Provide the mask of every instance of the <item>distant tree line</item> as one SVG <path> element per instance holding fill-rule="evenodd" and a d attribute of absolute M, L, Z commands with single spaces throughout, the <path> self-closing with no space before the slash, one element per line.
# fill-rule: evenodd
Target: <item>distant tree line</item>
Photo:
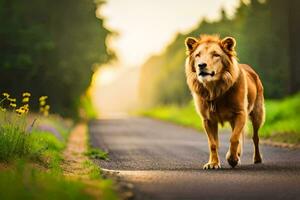
<path fill-rule="evenodd" d="M 27 91 L 31 92 L 34 97 L 45 95 L 49 96 L 49 101 L 52 111 L 57 112 L 65 116 L 76 116 L 79 102 L 79 98 L 85 91 L 90 83 L 93 72 L 92 67 L 95 63 L 103 63 L 109 61 L 114 55 L 107 48 L 105 43 L 107 36 L 112 33 L 103 26 L 103 18 L 96 18 L 96 7 L 102 5 L 104 1 L 82 0 L 28 0 L 24 1 L 16 0 L 0 0 L 0 92 L 8 92 L 16 96 L 22 92 Z"/>
<path fill-rule="evenodd" d="M 162 54 L 151 57 L 142 67 L 140 83 L 140 97 L 145 106 L 150 106 L 160 104 L 185 104 L 191 100 L 191 96 L 185 82 L 184 65 L 186 55 L 185 50 L 184 41 L 187 36 L 193 36 L 197 37 L 201 34 L 218 34 L 222 37 L 229 36 L 235 37 L 237 41 L 237 47 L 238 57 L 240 62 L 250 64 L 258 73 L 263 81 L 266 98 L 280 98 L 295 93 L 300 90 L 300 81 L 299 77 L 300 71 L 300 32 L 299 27 L 300 13 L 298 9 L 300 8 L 300 1 L 294 0 L 283 1 L 281 0 L 268 0 L 264 1 L 252 0 L 250 4 L 246 4 L 241 1 L 233 19 L 229 19 L 224 11 L 222 11 L 220 20 L 216 22 L 208 22 L 204 18 L 196 29 L 185 35 L 179 33 L 176 38 L 166 49 Z"/>

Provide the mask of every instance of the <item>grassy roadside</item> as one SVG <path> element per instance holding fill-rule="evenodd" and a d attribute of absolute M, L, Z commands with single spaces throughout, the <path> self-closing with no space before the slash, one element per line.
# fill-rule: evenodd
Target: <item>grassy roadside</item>
<path fill-rule="evenodd" d="M 30 121 L 37 116 L 30 115 L 25 118 L 16 118 L 10 123 L 1 123 L 0 128 L 0 191 L 6 191 L 0 193 L 0 199 L 99 199 L 94 191 L 100 191 L 102 199 L 117 199 L 113 187 L 113 181 L 101 179 L 99 167 L 94 165 L 91 161 L 87 160 L 82 164 L 84 169 L 89 169 L 87 173 L 90 178 L 83 182 L 80 178 L 77 179 L 66 177 L 62 164 L 64 161 L 63 153 L 69 141 L 69 134 L 72 127 L 70 125 L 66 125 L 64 120 L 58 117 L 50 117 L 44 118 L 38 115 L 39 119 L 35 123 L 34 128 L 26 126 L 26 120 Z M 94 188 L 92 192 L 90 188 Z M 92 185 L 89 183 L 93 181 Z"/>
<path fill-rule="evenodd" d="M 92 154 L 90 153 L 89 146 L 87 142 L 89 137 L 88 138 L 87 125 L 84 123 L 78 123 L 71 132 L 67 146 L 63 153 L 64 157 L 64 161 L 62 164 L 63 171 L 65 176 L 74 180 L 79 180 L 85 184 L 87 193 L 92 195 L 93 199 L 99 199 L 114 200 L 119 199 L 116 190 L 115 182 L 110 179 L 103 179 L 102 172 L 98 165 L 94 164 L 92 160 L 93 156 L 91 156 L 103 151 L 97 150 L 93 150 Z M 107 159 L 107 154 L 101 154 L 101 157 L 97 156 L 97 158 L 102 159 Z"/>
<path fill-rule="evenodd" d="M 198 130 L 203 130 L 201 120 L 197 114 L 195 110 L 193 102 L 192 102 L 188 104 L 189 105 L 178 107 L 180 106 L 173 105 L 165 106 L 161 106 L 139 112 L 138 114 L 144 116 L 158 119 L 171 122 L 185 126 L 190 127 L 192 127 Z"/>
<path fill-rule="evenodd" d="M 29 130 L 26 126 L 26 120 L 31 117 L 25 118 L 16 118 L 10 122 L 7 121 L 2 124 L 0 130 L 1 139 L 0 152 L 1 157 L 0 164 L 2 166 L 0 170 L 0 191 L 6 191 L 0 193 L 0 199 L 85 199 L 91 199 L 90 196 L 84 193 L 85 186 L 81 183 L 65 179 L 60 165 L 62 161 L 62 152 L 65 147 L 70 127 L 65 127 L 64 131 L 58 132 L 54 124 L 64 127 L 61 120 L 57 118 L 51 118 L 43 119 L 43 117 L 39 116 L 41 122 L 44 121 L 48 121 L 47 128 L 51 121 L 53 125 L 51 129 L 53 132 L 36 128 Z M 60 137 L 54 133 L 62 134 Z M 45 124 L 40 124 L 42 128 Z"/>
<path fill-rule="evenodd" d="M 260 132 L 260 136 L 265 139 L 269 139 L 273 141 L 284 142 L 294 144 L 300 144 L 300 92 L 299 94 L 286 98 L 282 100 L 267 100 L 265 104 L 266 108 L 266 119 L 265 123 Z M 200 119 L 195 110 L 192 102 L 187 105 L 180 107 L 174 105 L 157 107 L 145 111 L 139 112 L 139 115 L 145 116 L 167 121 L 173 122 L 178 124 L 195 128 L 199 130 L 203 130 L 202 124 Z"/>
<path fill-rule="evenodd" d="M 284 142 L 294 144 L 300 144 L 300 93 L 297 94 L 282 100 L 266 100 L 266 120 L 264 125 L 261 130 L 261 134 L 264 138 L 268 138 L 275 141 Z"/>

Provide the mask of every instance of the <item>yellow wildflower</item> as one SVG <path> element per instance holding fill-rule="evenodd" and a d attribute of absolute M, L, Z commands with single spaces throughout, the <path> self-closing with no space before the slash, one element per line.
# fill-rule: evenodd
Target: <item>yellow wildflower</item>
<path fill-rule="evenodd" d="M 15 103 L 10 103 L 10 106 L 14 108 L 17 106 Z"/>
<path fill-rule="evenodd" d="M 50 109 L 50 105 L 46 105 L 45 108 L 45 110 L 49 110 Z"/>
<path fill-rule="evenodd" d="M 47 103 L 45 101 L 40 101 L 40 106 L 43 106 Z"/>
<path fill-rule="evenodd" d="M 22 100 L 23 103 L 25 103 L 29 102 L 29 97 L 24 97 Z"/>
<path fill-rule="evenodd" d="M 11 102 L 16 102 L 16 98 L 11 98 L 7 97 L 7 99 Z"/>
<path fill-rule="evenodd" d="M 49 97 L 47 96 L 41 96 L 39 99 L 39 101 L 44 101 Z"/>
<path fill-rule="evenodd" d="M 18 109 L 16 109 L 16 111 L 18 114 L 22 114 L 26 112 L 24 111 L 26 110 L 22 109 L 22 107 Z"/>
<path fill-rule="evenodd" d="M 25 92 L 21 95 L 24 97 L 30 97 L 32 95 L 28 92 Z"/>
<path fill-rule="evenodd" d="M 5 92 L 1 94 L 3 95 L 3 96 L 7 98 L 10 96 L 8 93 Z"/>
<path fill-rule="evenodd" d="M 23 109 L 20 108 L 16 110 L 16 113 L 20 116 L 24 114 L 28 114 L 26 113 L 29 112 Z"/>
<path fill-rule="evenodd" d="M 23 114 L 27 114 L 29 110 L 29 106 L 30 105 L 26 104 L 22 106 L 15 111 L 20 115 Z"/>
<path fill-rule="evenodd" d="M 0 107 L 0 109 L 2 112 L 6 112 L 6 109 L 2 107 Z"/>

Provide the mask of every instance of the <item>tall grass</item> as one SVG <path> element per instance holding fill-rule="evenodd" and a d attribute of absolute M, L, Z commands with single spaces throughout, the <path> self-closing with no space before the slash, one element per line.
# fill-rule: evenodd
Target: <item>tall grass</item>
<path fill-rule="evenodd" d="M 0 199 L 30 199 L 34 200 L 43 199 L 56 199 L 60 200 L 67 199 L 76 199 L 80 200 L 93 199 L 91 195 L 87 194 L 85 190 L 86 186 L 82 183 L 78 181 L 65 180 L 63 176 L 57 176 L 50 173 L 46 173 L 35 168 L 21 161 L 16 164 L 16 169 L 6 169 L 0 171 Z"/>
<path fill-rule="evenodd" d="M 91 187 L 90 183 L 83 182 L 79 180 L 71 180 L 64 177 L 63 170 L 61 166 L 63 159 L 62 152 L 66 145 L 71 126 L 71 122 L 57 116 L 48 116 L 49 110 L 50 106 L 46 104 L 46 96 L 39 98 L 40 106 L 40 115 L 35 114 L 27 115 L 29 110 L 29 93 L 23 94 L 23 98 L 22 103 L 28 103 L 18 108 L 17 99 L 9 98 L 10 94 L 4 93 L 7 106 L 3 105 L 3 100 L 0 99 L 0 195 L 0 199 L 82 199 L 104 199 L 113 200 L 118 199 L 114 187 L 114 183 L 110 180 L 104 180 L 100 179 L 100 170 L 98 166 L 87 163 L 91 170 L 91 176 L 101 180 L 96 184 Z M 105 157 L 105 154 L 101 154 L 98 152 L 90 152 L 92 156 L 99 157 L 97 156 Z M 36 124 L 34 120 L 38 119 Z M 41 116 L 47 116 L 47 118 Z"/>
<path fill-rule="evenodd" d="M 34 123 L 37 119 L 34 119 L 31 125 L 26 122 L 29 110 L 30 105 L 29 104 L 31 94 L 27 92 L 22 93 L 22 97 L 19 101 L 15 98 L 13 98 L 7 93 L 2 93 L 3 98 L 0 98 L 0 162 L 8 162 L 17 158 L 27 159 L 30 158 L 38 158 L 41 154 L 42 150 L 45 150 L 46 148 L 36 144 L 41 142 L 41 140 L 46 136 L 39 138 L 32 135 Z M 40 112 L 41 113 L 40 117 L 44 116 L 48 116 L 49 112 L 50 106 L 46 104 L 47 96 L 43 96 L 39 98 Z"/>
<path fill-rule="evenodd" d="M 44 132 L 36 130 L 33 130 L 30 132 L 25 129 L 17 123 L 12 124 L 4 124 L 0 125 L 0 162 L 8 162 L 12 161 L 16 159 L 23 159 L 27 160 L 44 162 L 48 167 L 59 170 L 60 160 L 61 162 L 61 157 L 60 152 L 64 149 L 65 145 L 64 141 L 59 140 L 52 134 L 48 132 Z"/>
<path fill-rule="evenodd" d="M 2 124 L 0 127 L 0 162 L 6 161 L 7 162 L 18 157 L 20 158 L 23 157 L 27 157 L 30 153 L 30 135 L 23 130 L 20 126 L 12 124 Z"/>

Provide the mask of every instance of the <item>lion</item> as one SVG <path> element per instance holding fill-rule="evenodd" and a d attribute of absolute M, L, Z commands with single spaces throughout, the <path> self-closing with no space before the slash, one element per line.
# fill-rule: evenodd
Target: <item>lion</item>
<path fill-rule="evenodd" d="M 223 124 L 228 121 L 232 129 L 232 133 L 230 139 L 230 146 L 226 155 L 226 159 L 231 167 L 233 168 L 240 163 L 240 158 L 242 154 L 242 145 L 244 134 L 244 130 L 248 116 L 252 122 L 253 132 L 254 154 L 253 159 L 255 164 L 262 162 L 262 157 L 259 150 L 259 138 L 258 134 L 259 128 L 263 125 L 265 117 L 263 86 L 258 74 L 248 65 L 238 63 L 237 55 L 235 50 L 236 40 L 232 37 L 226 37 L 222 39 L 216 35 L 202 35 L 198 38 L 190 37 L 186 38 L 185 43 L 187 54 L 185 69 L 187 83 L 192 94 L 197 113 L 200 115 L 207 135 L 210 153 L 209 160 L 203 167 L 203 169 L 216 169 L 221 168 L 218 152 L 219 143 L 218 138 L 218 124 Z"/>

